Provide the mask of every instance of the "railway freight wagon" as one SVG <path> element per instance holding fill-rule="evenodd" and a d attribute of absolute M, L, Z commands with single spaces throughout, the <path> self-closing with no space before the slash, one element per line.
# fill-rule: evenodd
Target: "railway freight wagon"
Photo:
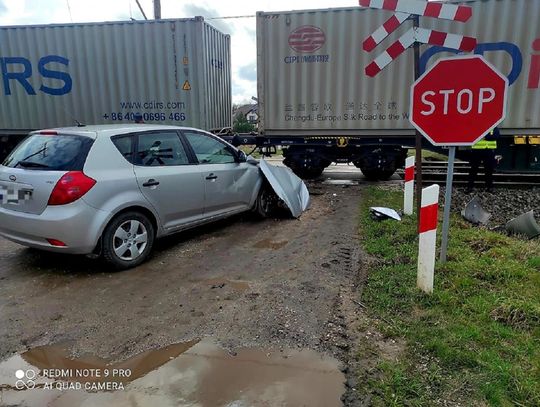
<path fill-rule="evenodd" d="M 365 67 L 412 26 L 412 21 L 407 21 L 371 52 L 363 51 L 362 42 L 393 15 L 390 11 L 356 8 L 257 13 L 259 128 L 258 144 L 265 146 L 284 145 L 285 163 L 299 174 L 306 177 L 319 175 L 331 162 L 352 162 L 370 178 L 386 178 L 402 165 L 406 154 L 404 147 L 414 145 L 414 131 L 408 119 L 410 87 L 413 81 L 414 62 L 412 50 L 407 50 L 375 77 L 365 75 Z M 477 0 L 458 2 L 472 7 L 474 16 L 466 23 L 420 17 L 420 27 L 475 37 L 478 43 L 474 53 L 482 55 L 508 77 L 510 83 L 507 116 L 501 127 L 502 137 L 498 144 L 503 159 L 500 165 L 501 170 L 540 171 L 540 0 Z M 422 72 L 439 58 L 451 56 L 454 51 L 435 46 L 422 45 L 419 68 Z"/>
<path fill-rule="evenodd" d="M 200 17 L 189 19 L 24 26 L 0 27 L 0 71 L 2 79 L 0 87 L 0 155 L 5 154 L 22 135 L 33 129 L 73 125 L 77 123 L 102 124 L 133 122 L 135 115 L 140 114 L 145 122 L 191 126 L 209 130 L 231 126 L 231 95 L 230 36 L 219 32 Z"/>

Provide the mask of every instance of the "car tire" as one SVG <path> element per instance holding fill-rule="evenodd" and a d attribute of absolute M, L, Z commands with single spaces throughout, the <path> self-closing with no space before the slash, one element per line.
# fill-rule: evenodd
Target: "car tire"
<path fill-rule="evenodd" d="M 154 228 L 148 217 L 139 212 L 126 212 L 117 216 L 108 224 L 103 233 L 102 238 L 102 242 L 103 248 L 102 255 L 104 259 L 117 270 L 123 270 L 134 267 L 145 261 L 151 251 L 155 236 Z"/>
<path fill-rule="evenodd" d="M 275 214 L 278 207 L 279 198 L 269 184 L 266 182 L 262 185 L 257 197 L 255 205 L 255 210 L 258 215 L 262 218 L 267 218 L 271 217 Z"/>

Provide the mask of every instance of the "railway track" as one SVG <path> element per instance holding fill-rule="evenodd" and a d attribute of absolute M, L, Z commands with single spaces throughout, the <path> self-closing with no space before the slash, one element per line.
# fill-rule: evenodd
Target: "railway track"
<path fill-rule="evenodd" d="M 540 174 L 530 173 L 504 173 L 496 172 L 494 175 L 494 187 L 517 188 L 525 188 L 540 187 Z M 423 182 L 429 184 L 437 184 L 444 185 L 446 181 L 447 167 L 447 163 L 443 161 L 422 161 L 422 168 Z M 458 161 L 454 165 L 454 175 L 453 184 L 456 186 L 466 186 L 470 166 L 468 162 Z M 484 175 L 483 168 L 480 167 L 478 176 L 474 186 L 484 187 Z M 401 169 L 396 172 L 403 178 L 405 170 Z"/>

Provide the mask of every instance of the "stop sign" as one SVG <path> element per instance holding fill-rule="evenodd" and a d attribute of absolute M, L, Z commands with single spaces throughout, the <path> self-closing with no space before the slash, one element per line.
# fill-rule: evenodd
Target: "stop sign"
<path fill-rule="evenodd" d="M 508 84 L 508 79 L 487 62 L 482 56 L 474 55 L 440 59 L 413 84 L 411 90 L 411 104 L 410 121 L 432 144 L 450 146 L 471 145 L 477 142 L 491 130 L 504 120 L 506 112 L 506 103 Z"/>

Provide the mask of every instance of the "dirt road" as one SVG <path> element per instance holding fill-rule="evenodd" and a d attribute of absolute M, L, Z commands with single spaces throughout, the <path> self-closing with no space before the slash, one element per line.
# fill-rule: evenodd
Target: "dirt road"
<path fill-rule="evenodd" d="M 122 272 L 107 272 L 102 263 L 82 257 L 69 257 L 43 253 L 0 240 L 0 354 L 1 360 L 43 345 L 69 343 L 69 354 L 74 357 L 88 354 L 111 361 L 121 361 L 148 350 L 162 348 L 167 345 L 208 337 L 232 353 L 238 348 L 287 349 L 309 349 L 334 356 L 342 361 L 341 369 L 345 372 L 350 344 L 347 331 L 346 298 L 362 283 L 361 258 L 357 236 L 357 215 L 362 186 L 344 187 L 318 184 L 312 187 L 312 208 L 299 219 L 257 220 L 245 215 L 159 241 L 151 260 L 136 269 Z"/>

